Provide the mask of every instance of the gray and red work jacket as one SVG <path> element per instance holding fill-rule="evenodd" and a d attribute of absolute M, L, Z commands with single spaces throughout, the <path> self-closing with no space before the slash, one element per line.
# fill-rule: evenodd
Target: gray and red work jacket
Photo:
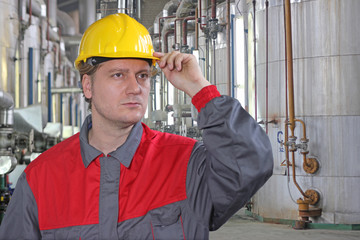
<path fill-rule="evenodd" d="M 74 239 L 78 240 L 105 239 L 209 239 L 209 230 L 216 230 L 247 202 L 272 174 L 273 160 L 270 143 L 264 131 L 240 105 L 239 101 L 227 96 L 220 96 L 214 86 L 203 88 L 193 99 L 194 104 L 199 110 L 198 125 L 203 131 L 203 143 L 189 138 L 155 131 L 140 123 L 135 125 L 125 143 L 115 151 L 106 156 L 89 144 L 87 134 L 91 124 L 91 115 L 86 119 L 79 134 L 72 136 L 43 153 L 27 167 L 19 179 L 0 229 L 0 239 Z"/>

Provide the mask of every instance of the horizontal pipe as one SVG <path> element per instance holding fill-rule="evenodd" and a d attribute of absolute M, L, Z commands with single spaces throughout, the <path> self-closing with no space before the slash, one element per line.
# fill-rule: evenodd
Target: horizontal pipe
<path fill-rule="evenodd" d="M 82 93 L 82 89 L 81 89 L 77 87 L 66 87 L 62 88 L 52 88 L 51 90 L 51 94 L 55 94 L 70 93 Z"/>

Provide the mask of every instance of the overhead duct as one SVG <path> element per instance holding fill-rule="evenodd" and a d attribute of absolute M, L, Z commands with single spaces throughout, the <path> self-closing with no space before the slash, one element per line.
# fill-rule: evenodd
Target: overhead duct
<path fill-rule="evenodd" d="M 163 17 L 165 17 L 170 16 L 175 14 L 181 1 L 177 0 L 173 0 L 165 4 L 162 12 L 163 13 Z"/>
<path fill-rule="evenodd" d="M 65 12 L 60 10 L 58 10 L 56 11 L 57 17 L 57 23 L 61 30 L 61 35 L 64 36 L 73 36 L 76 34 L 75 23 L 71 16 Z"/>
<path fill-rule="evenodd" d="M 26 2 L 27 13 L 28 11 L 29 15 L 31 11 L 31 15 L 33 15 L 37 17 L 45 17 L 46 15 L 45 9 L 46 9 L 45 4 L 43 0 L 31 0 L 33 1 L 26 0 L 22 0 L 20 3 L 20 8 L 22 9 L 24 2 Z M 23 12 L 22 14 L 22 20 L 24 17 Z M 30 3 L 31 1 L 31 5 L 30 7 Z"/>
<path fill-rule="evenodd" d="M 195 10 L 197 6 L 197 0 L 182 0 L 176 12 L 176 16 L 177 18 L 181 18 L 189 16 L 194 16 L 195 14 Z"/>
<path fill-rule="evenodd" d="M 154 34 L 159 34 L 161 27 L 161 19 L 171 16 L 175 15 L 180 2 L 179 0 L 173 0 L 165 4 L 165 5 L 162 11 L 155 17 L 154 24 Z"/>

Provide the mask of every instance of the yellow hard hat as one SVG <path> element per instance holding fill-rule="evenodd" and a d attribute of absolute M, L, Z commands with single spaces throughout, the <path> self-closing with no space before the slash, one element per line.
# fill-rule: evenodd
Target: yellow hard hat
<path fill-rule="evenodd" d="M 116 14 L 109 15 L 95 22 L 90 26 L 88 28 L 83 35 L 81 41 L 79 48 L 79 53 L 77 58 L 75 61 L 75 66 L 77 69 L 80 62 L 85 62 L 90 58 L 94 57 L 111 58 L 133 58 L 152 59 L 153 65 L 159 59 L 153 56 L 154 51 L 151 38 L 149 33 L 145 27 L 134 19 L 125 14 L 118 13 Z"/>

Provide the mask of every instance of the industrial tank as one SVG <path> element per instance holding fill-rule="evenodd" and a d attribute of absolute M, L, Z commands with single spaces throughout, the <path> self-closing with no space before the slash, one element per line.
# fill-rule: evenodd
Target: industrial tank
<path fill-rule="evenodd" d="M 359 166 L 360 146 L 359 140 L 360 134 L 360 35 L 359 21 L 360 0 L 292 0 L 291 4 L 293 71 L 295 117 L 305 123 L 308 140 L 308 157 L 315 158 L 319 164 L 319 169 L 311 174 L 304 171 L 302 157 L 299 150 L 295 153 L 297 182 L 303 190 L 312 189 L 319 193 L 320 199 L 313 207 L 322 209 L 322 215 L 310 219 L 315 223 L 346 224 L 360 224 L 360 189 L 358 185 L 360 178 L 360 164 Z M 256 23 L 256 35 L 257 110 L 258 122 L 268 123 L 268 133 L 272 144 L 274 156 L 274 175 L 252 200 L 252 212 L 256 215 L 270 219 L 297 219 L 299 214 L 296 200 L 302 196 L 294 184 L 293 173 L 288 171 L 285 162 L 284 140 L 286 113 L 286 86 L 284 8 L 282 0 L 269 1 L 268 14 L 266 18 L 266 0 L 261 0 L 256 3 L 255 11 Z M 297 121 L 295 131 L 298 144 L 303 134 L 303 126 Z M 252 1 L 247 1 L 247 8 L 250 14 L 254 11 Z M 254 29 L 252 16 L 249 16 L 249 32 Z M 266 36 L 266 23 L 268 17 L 268 38 Z M 266 60 L 266 46 L 268 46 L 268 60 Z M 249 43 L 255 39 L 249 34 Z M 266 90 L 266 79 L 268 79 L 268 90 Z M 250 49 L 249 55 L 253 53 L 254 49 Z"/>
<path fill-rule="evenodd" d="M 0 3 L 1 14 L 0 15 L 0 22 L 1 26 L 0 31 L 0 54 L 1 58 L 0 65 L 0 90 L 2 90 L 11 93 L 14 97 L 15 89 L 15 59 L 15 55 L 17 47 L 19 27 L 18 12 L 18 1 L 5 1 L 1 0 Z"/>

